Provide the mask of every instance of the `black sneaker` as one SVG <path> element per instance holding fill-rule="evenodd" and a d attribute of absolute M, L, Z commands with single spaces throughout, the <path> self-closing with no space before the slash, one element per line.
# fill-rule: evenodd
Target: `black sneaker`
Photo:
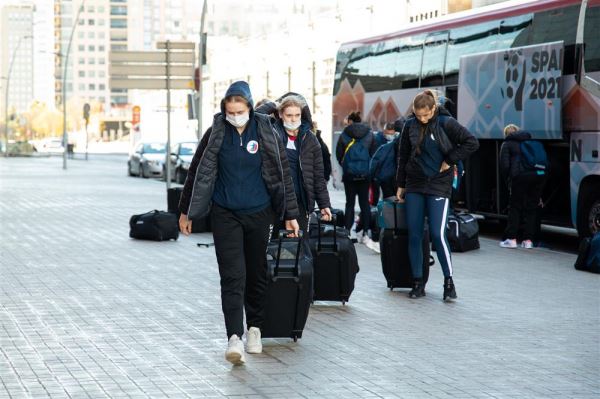
<path fill-rule="evenodd" d="M 457 296 L 454 283 L 452 277 L 447 277 L 449 278 L 445 278 L 444 283 L 443 300 L 445 301 L 449 300 L 453 300 L 457 298 Z"/>
<path fill-rule="evenodd" d="M 412 298 L 417 298 L 421 297 L 426 296 L 425 289 L 424 291 L 424 286 L 421 280 L 415 280 L 413 283 L 413 287 L 411 291 L 409 293 L 409 297 Z"/>

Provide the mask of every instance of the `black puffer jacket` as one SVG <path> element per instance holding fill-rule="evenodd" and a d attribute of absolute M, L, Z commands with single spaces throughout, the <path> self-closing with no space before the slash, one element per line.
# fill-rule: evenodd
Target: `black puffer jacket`
<path fill-rule="evenodd" d="M 327 188 L 326 174 L 322 149 L 318 137 L 313 134 L 307 127 L 312 126 L 312 116 L 309 106 L 306 105 L 301 109 L 302 133 L 299 156 L 304 189 L 306 196 L 309 213 L 314 208 L 315 201 L 319 209 L 329 208 L 331 207 L 329 195 Z M 256 109 L 256 112 L 263 113 L 269 115 L 274 114 L 278 116 L 275 119 L 274 124 L 283 142 L 287 141 L 286 133 L 282 123 L 277 114 L 277 105 L 273 102 L 267 102 Z M 288 92 L 276 100 L 280 102 L 286 97 L 292 95 L 299 97 L 306 103 L 305 98 L 300 94 L 293 92 Z M 331 166 L 329 163 L 329 175 L 331 172 Z"/>
<path fill-rule="evenodd" d="M 377 149 L 377 144 L 373 134 L 369 126 L 361 123 L 353 123 L 345 127 L 336 145 L 336 159 L 341 166 L 345 151 L 351 139 L 361 140 L 362 139 L 366 140 L 366 142 L 360 144 L 368 146 L 370 158 L 371 158 Z M 352 176 L 348 173 L 344 171 L 342 179 L 344 182 L 353 180 L 354 176 Z"/>
<path fill-rule="evenodd" d="M 183 189 L 179 206 L 180 211 L 192 219 L 206 216 L 210 210 L 218 168 L 218 155 L 225 135 L 225 119 L 224 102 L 221 103 L 222 112 L 215 115 L 212 126 L 204 135 L 193 157 Z M 259 136 L 259 150 L 262 161 L 262 175 L 271 199 L 272 208 L 281 220 L 289 220 L 297 218 L 299 214 L 292 179 L 289 173 L 289 166 L 285 151 L 278 133 L 274 128 L 268 116 L 256 113 L 251 108 L 250 123 L 257 123 L 257 129 Z M 241 92 L 234 94 L 245 96 L 252 108 L 252 102 L 247 85 L 244 81 L 244 86 Z M 241 82 L 236 82 L 232 86 Z"/>
<path fill-rule="evenodd" d="M 533 139 L 530 133 L 523 131 L 518 131 L 507 136 L 501 147 L 500 154 L 500 165 L 499 165 L 501 176 L 508 185 L 515 177 L 524 173 L 523 167 L 521 163 L 521 155 L 520 144 L 524 141 Z"/>
<path fill-rule="evenodd" d="M 322 154 L 320 145 L 315 135 L 307 128 L 307 124 L 303 122 L 301 129 L 301 137 L 299 155 L 300 168 L 302 177 L 302 184 L 306 197 L 309 213 L 313 210 L 315 201 L 319 209 L 329 208 L 331 207 L 327 184 L 324 178 L 324 170 Z M 283 143 L 287 143 L 286 133 L 281 121 L 277 121 L 275 125 L 281 137 Z"/>
<path fill-rule="evenodd" d="M 398 155 L 398 166 L 396 178 L 398 187 L 404 187 L 407 193 L 413 192 L 428 195 L 440 196 L 450 198 L 452 191 L 453 171 L 452 167 L 431 177 L 426 175 L 416 159 L 416 150 L 420 139 L 421 129 L 426 129 L 425 134 L 432 134 L 438 144 L 446 162 L 450 166 L 455 165 L 458 161 L 465 160 L 469 155 L 477 150 L 479 146 L 477 139 L 464 127 L 457 122 L 444 108 L 440 106 L 432 119 L 425 125 L 419 122 L 414 116 L 408 119 L 404 125 L 399 142 Z M 441 125 L 439 118 L 439 114 L 444 115 L 445 124 Z"/>

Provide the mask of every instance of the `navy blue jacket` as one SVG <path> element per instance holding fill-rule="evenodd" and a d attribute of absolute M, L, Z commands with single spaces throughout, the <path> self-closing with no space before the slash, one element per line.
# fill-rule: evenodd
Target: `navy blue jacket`
<path fill-rule="evenodd" d="M 398 156 L 398 167 L 396 177 L 397 186 L 405 188 L 407 193 L 411 192 L 450 198 L 452 192 L 453 172 L 452 167 L 445 171 L 429 176 L 425 173 L 419 161 L 418 147 L 422 151 L 427 150 L 427 146 L 422 147 L 421 134 L 431 135 L 443 157 L 444 161 L 450 166 L 455 165 L 460 161 L 464 161 L 469 155 L 478 149 L 479 145 L 478 141 L 466 128 L 461 125 L 442 107 L 438 106 L 434 116 L 427 124 L 423 124 L 414 117 L 409 118 L 404 125 L 399 143 Z M 445 118 L 439 118 L 439 114 L 444 114 Z M 437 154 L 429 154 L 434 156 L 437 160 Z M 443 119 L 443 124 L 439 121 Z"/>

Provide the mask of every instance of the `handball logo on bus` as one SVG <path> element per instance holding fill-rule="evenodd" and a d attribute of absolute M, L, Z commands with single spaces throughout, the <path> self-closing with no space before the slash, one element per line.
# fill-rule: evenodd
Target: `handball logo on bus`
<path fill-rule="evenodd" d="M 514 99 L 514 104 L 517 111 L 523 111 L 523 95 L 525 83 L 526 62 L 522 54 L 522 50 L 505 53 L 504 59 L 506 60 L 506 96 L 510 99 Z M 502 96 L 504 97 L 504 91 L 501 87 Z"/>

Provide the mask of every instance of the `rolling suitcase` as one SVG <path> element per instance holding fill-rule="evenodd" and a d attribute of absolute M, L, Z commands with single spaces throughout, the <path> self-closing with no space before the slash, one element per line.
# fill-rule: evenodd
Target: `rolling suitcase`
<path fill-rule="evenodd" d="M 183 188 L 181 187 L 175 187 L 167 189 L 168 211 L 172 213 L 176 214 L 178 219 L 180 218 L 179 203 Z M 192 220 L 192 233 L 212 232 L 210 221 L 210 214 L 204 217 Z"/>
<path fill-rule="evenodd" d="M 262 329 L 262 338 L 291 338 L 295 341 L 301 337 L 307 318 L 313 294 L 313 271 L 312 260 L 307 242 L 302 237 L 302 232 L 300 238 L 287 238 L 288 231 L 282 230 L 279 234 L 279 238 L 269 243 L 267 250 L 267 266 L 268 280 L 266 294 L 265 320 Z"/>
<path fill-rule="evenodd" d="M 317 217 L 317 228 L 311 231 L 309 243 L 313 258 L 314 272 L 314 300 L 331 301 L 341 301 L 343 305 L 348 301 L 354 289 L 355 281 L 359 268 L 355 247 L 353 243 L 348 236 L 348 231 L 337 227 L 336 215 L 334 215 L 331 224 L 325 224 Z"/>
<path fill-rule="evenodd" d="M 177 240 L 179 235 L 179 231 L 177 218 L 173 213 L 155 210 L 147 213 L 132 216 L 129 221 L 130 227 L 130 231 L 129 235 L 131 238 L 158 241 L 164 241 L 172 239 Z"/>
<path fill-rule="evenodd" d="M 336 215 L 336 222 L 338 227 L 344 228 L 345 226 L 345 211 L 341 209 L 331 208 L 332 215 Z"/>
<path fill-rule="evenodd" d="M 404 204 L 393 202 L 393 209 L 395 225 L 393 229 L 384 229 L 380 242 L 382 269 L 387 282 L 387 286 L 392 290 L 395 288 L 412 288 L 413 280 L 408 250 L 409 250 L 408 230 L 399 228 L 397 221 L 405 219 L 397 214 L 404 211 Z M 426 285 L 429 275 L 429 268 L 433 263 L 433 259 L 430 255 L 430 251 L 429 232 L 426 223 L 422 246 L 423 250 L 423 284 Z"/>
<path fill-rule="evenodd" d="M 371 230 L 371 239 L 378 243 L 380 234 L 380 229 L 378 225 L 378 211 L 377 207 L 371 207 L 370 225 L 368 229 Z M 364 227 L 362 221 L 362 211 L 359 214 L 356 230 L 357 233 L 363 231 Z"/>

